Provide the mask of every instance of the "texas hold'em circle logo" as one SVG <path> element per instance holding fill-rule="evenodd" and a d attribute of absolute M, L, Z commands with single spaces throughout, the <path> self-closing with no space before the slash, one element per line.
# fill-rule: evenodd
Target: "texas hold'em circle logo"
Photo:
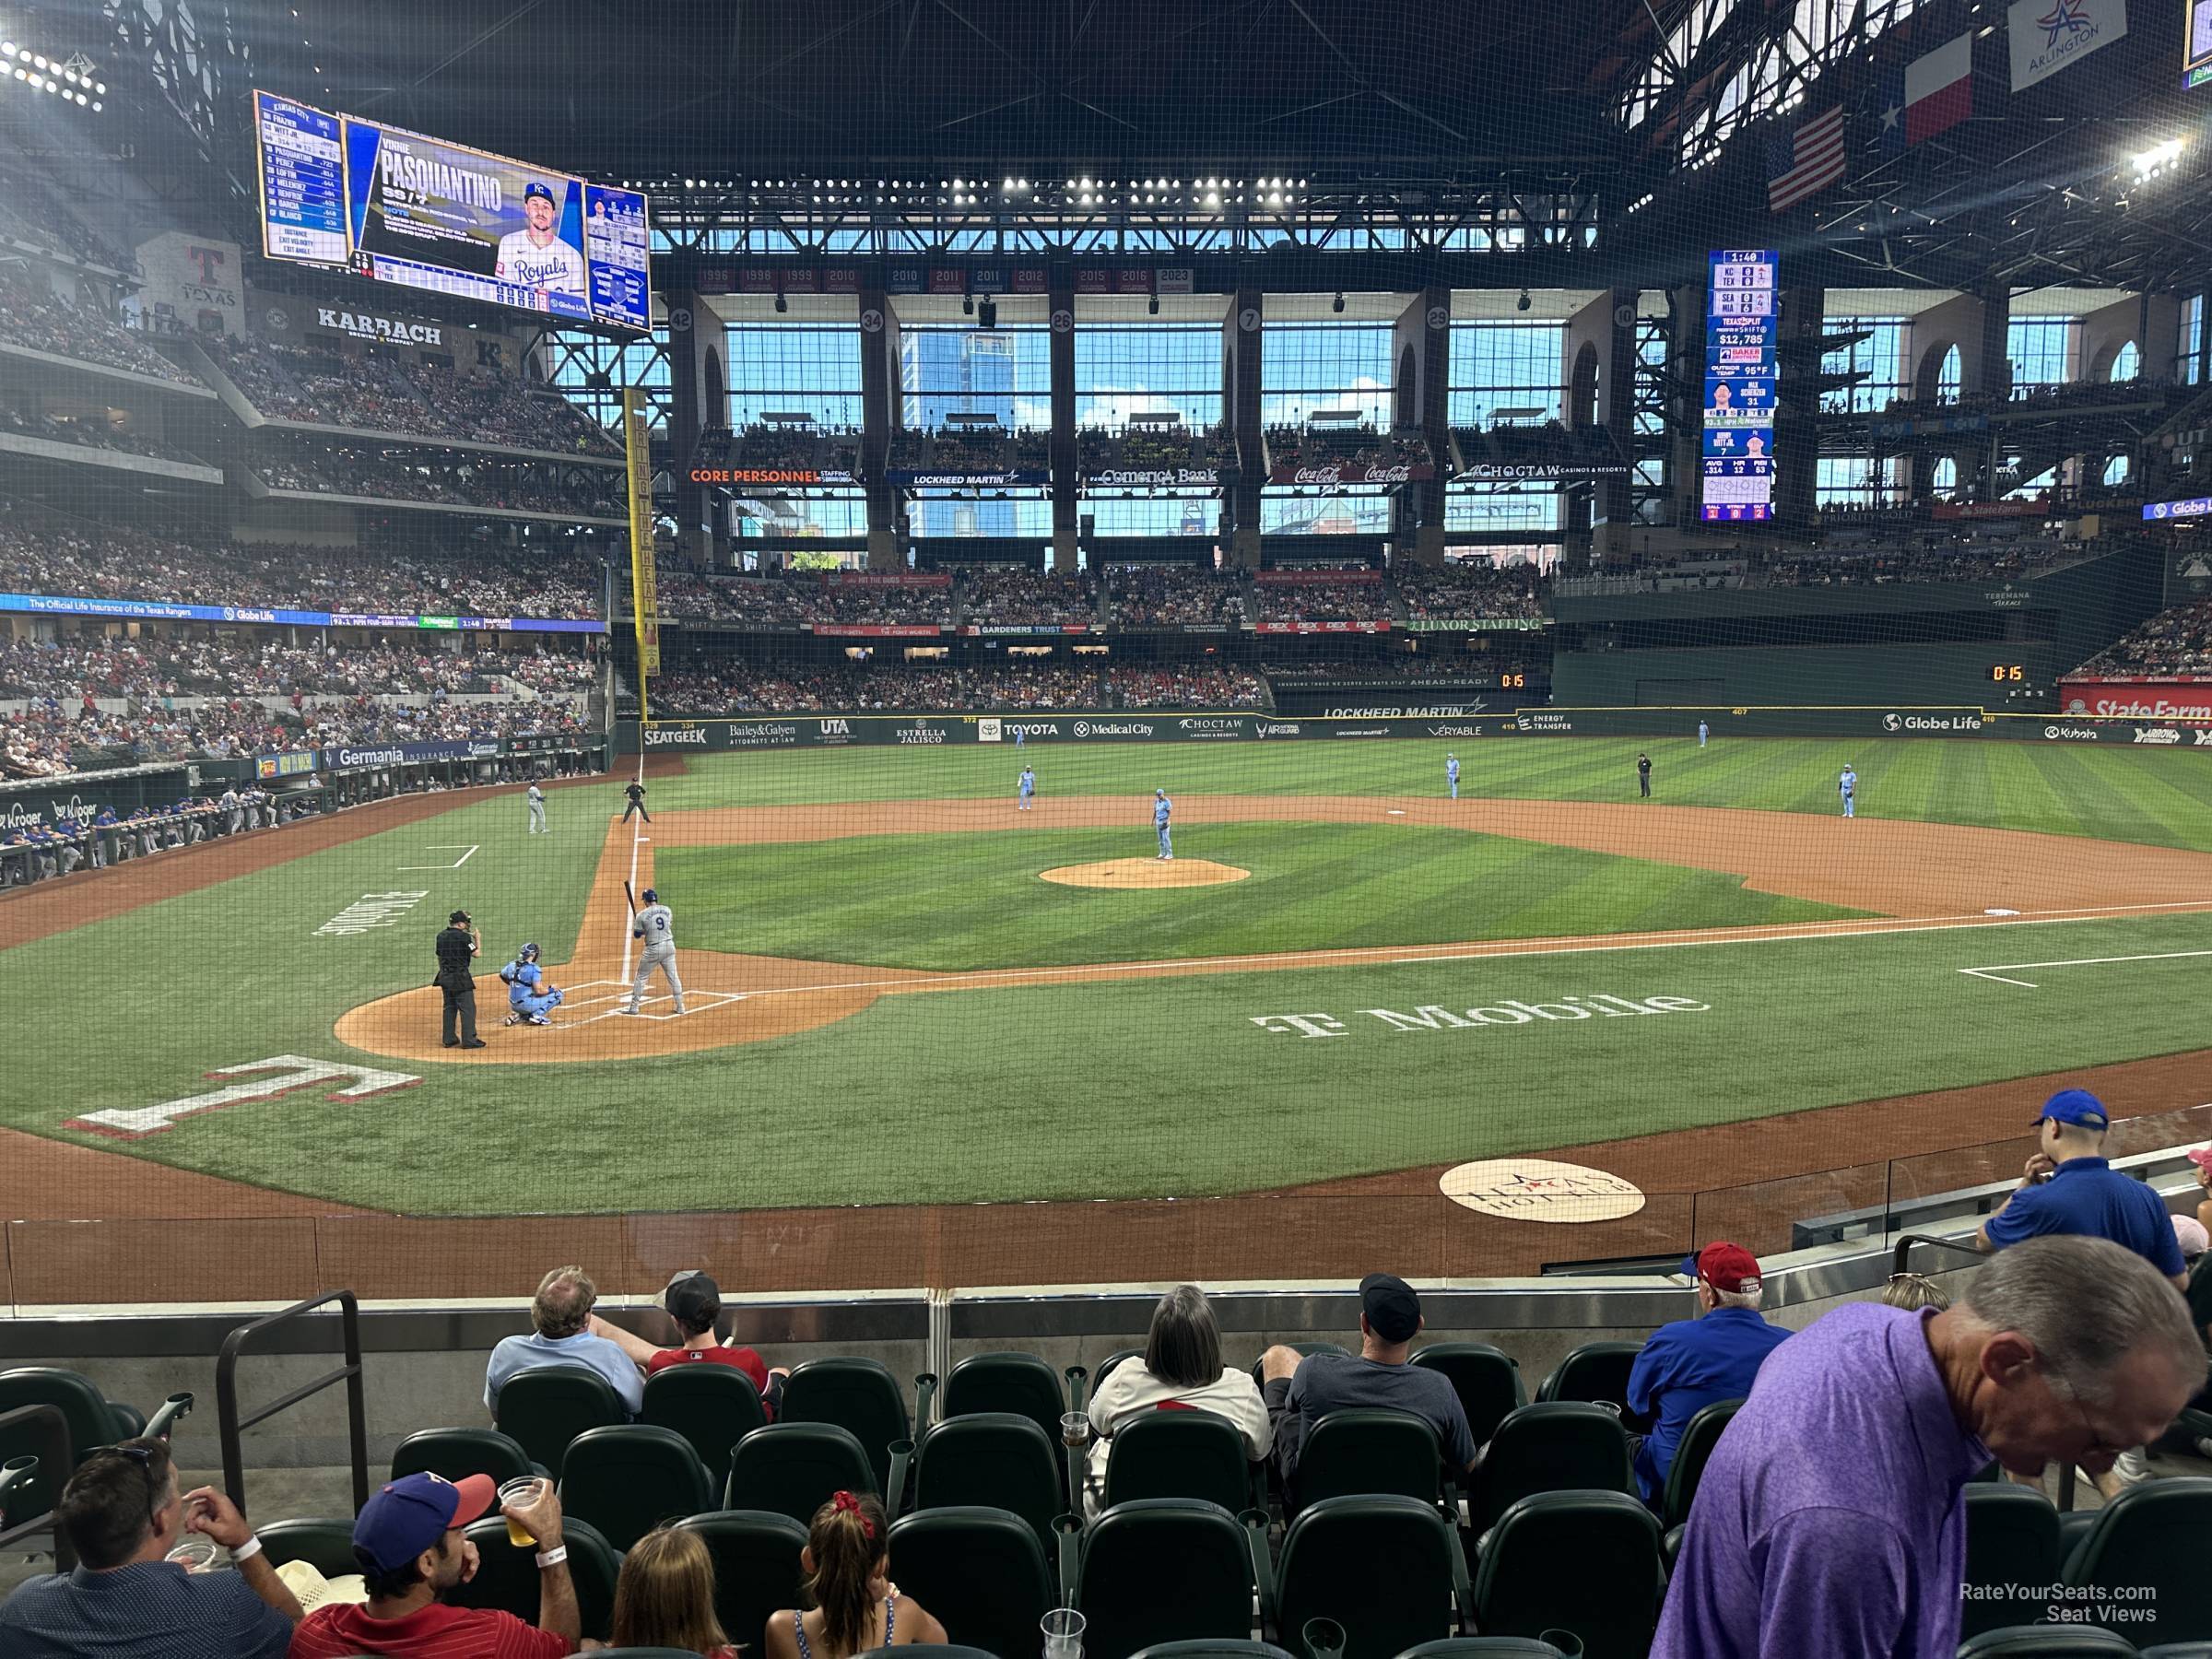
<path fill-rule="evenodd" d="M 1537 1159 L 1505 1159 L 1465 1162 L 1447 1171 L 1440 1180 L 1440 1190 L 1453 1203 L 1487 1215 L 1519 1220 L 1550 1223 L 1587 1223 L 1618 1219 L 1637 1213 L 1645 1205 L 1645 1194 L 1625 1179 L 1597 1169 Z"/>

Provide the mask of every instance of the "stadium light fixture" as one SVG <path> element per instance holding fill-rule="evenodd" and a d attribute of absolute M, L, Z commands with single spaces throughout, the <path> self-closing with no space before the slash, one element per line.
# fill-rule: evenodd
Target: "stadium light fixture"
<path fill-rule="evenodd" d="M 2145 150 L 2136 153 L 2132 159 L 2135 175 L 2139 181 L 2151 179 L 2171 169 L 2179 159 L 2184 147 L 2183 139 L 2176 137 L 2162 142 Z"/>

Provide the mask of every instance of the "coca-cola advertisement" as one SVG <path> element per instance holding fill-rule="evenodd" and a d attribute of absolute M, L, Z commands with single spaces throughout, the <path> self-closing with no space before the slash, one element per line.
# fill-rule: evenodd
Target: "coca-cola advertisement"
<path fill-rule="evenodd" d="M 1252 625 L 1255 634 L 1356 634 L 1371 635 L 1390 632 L 1393 625 L 1389 620 L 1366 621 L 1318 621 L 1261 622 Z"/>
<path fill-rule="evenodd" d="M 1277 485 L 1317 486 L 1394 485 L 1433 478 L 1434 467 L 1427 462 L 1376 465 L 1345 462 L 1324 462 L 1301 465 L 1279 465 L 1271 469 L 1271 482 Z"/>

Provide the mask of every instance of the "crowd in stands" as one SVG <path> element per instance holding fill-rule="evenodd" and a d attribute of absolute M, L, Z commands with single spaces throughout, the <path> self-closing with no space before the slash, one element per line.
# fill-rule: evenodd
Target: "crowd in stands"
<path fill-rule="evenodd" d="M 1184 468 L 1224 468 L 1235 465 L 1234 437 L 1226 424 L 1197 429 L 1180 424 L 1146 424 L 1119 429 L 1088 426 L 1077 429 L 1078 465 L 1084 476 L 1119 470 L 1159 471 Z"/>
<path fill-rule="evenodd" d="M 550 542 L 544 546 L 398 551 L 365 547 L 331 547 L 229 541 L 177 533 L 147 533 L 99 527 L 24 509 L 0 522 L 0 580 L 8 591 L 63 596 L 141 599 L 187 604 L 405 614 L 594 618 L 602 609 L 602 569 L 594 556 Z"/>
<path fill-rule="evenodd" d="M 1602 427 L 1570 427 L 1557 418 L 1535 425 L 1513 423 L 1453 428 L 1450 436 L 1460 469 L 1469 470 L 1487 465 L 1619 465 L 1623 459 L 1608 430 Z"/>
<path fill-rule="evenodd" d="M 1786 554 L 1747 573 L 1745 586 L 1859 586 L 1912 582 L 1974 582 L 2023 580 L 2050 568 L 2061 557 L 2051 546 L 2039 542 L 2020 545 L 1987 544 L 1869 552 Z"/>
<path fill-rule="evenodd" d="M 891 434 L 888 465 L 893 471 L 993 476 L 1012 471 L 1042 472 L 1050 468 L 1050 431 L 1033 429 L 1008 429 L 996 426 L 947 426 L 934 429 L 898 429 Z"/>
<path fill-rule="evenodd" d="M 1881 412 L 1882 418 L 1946 418 L 1973 414 L 2062 412 L 2065 410 L 2163 399 L 2174 390 L 2174 382 L 2163 377 L 2143 376 L 2125 381 L 2088 380 L 2062 382 L 2017 382 L 2004 397 L 1985 393 L 1947 397 L 1903 397 L 1889 399 Z"/>
<path fill-rule="evenodd" d="M 862 433 L 853 428 L 822 428 L 811 422 L 759 422 L 737 429 L 717 428 L 703 432 L 693 455 L 693 465 L 787 471 L 801 471 L 853 476 L 858 472 Z"/>
<path fill-rule="evenodd" d="M 49 187 L 37 169 L 0 164 L 0 237 L 29 246 L 46 249 L 67 258 L 117 271 L 135 272 L 137 261 L 93 231 L 72 209 L 62 195 Z"/>
<path fill-rule="evenodd" d="M 336 448 L 300 433 L 263 433 L 249 465 L 274 489 L 441 503 L 622 522 L 627 514 L 624 476 L 617 470 L 519 459 L 459 450 Z"/>
<path fill-rule="evenodd" d="M 1499 672 L 1500 664 L 1486 662 L 1473 666 L 1465 659 L 1430 653 L 1412 654 L 1392 649 L 1357 657 L 1336 655 L 1285 658 L 1262 662 L 1261 672 L 1269 677 L 1294 683 L 1300 680 L 1454 680 L 1474 673 L 1488 677 Z"/>
<path fill-rule="evenodd" d="M 511 681 L 544 695 L 574 694 L 589 689 L 593 665 L 584 656 L 531 653 L 459 652 L 394 642 L 345 648 L 288 645 L 280 639 L 184 638 L 147 634 L 133 639 L 95 636 L 46 641 L 21 639 L 0 645 L 0 700 L 38 699 L 65 705 L 76 700 L 241 696 L 290 698 L 296 709 L 304 698 L 360 695 L 488 695 L 507 692 Z"/>
<path fill-rule="evenodd" d="M 0 265 L 0 341 L 37 351 L 141 374 L 181 384 L 198 385 L 199 380 L 89 303 L 72 300 L 54 290 L 40 270 L 17 265 Z"/>
<path fill-rule="evenodd" d="M 0 401 L 0 430 L 49 441 L 192 465 L 207 465 L 206 461 L 183 449 L 113 425 L 104 419 L 68 418 L 37 413 Z"/>
<path fill-rule="evenodd" d="M 921 586 L 825 583 L 815 602 L 819 620 L 848 625 L 953 625 L 955 606 L 952 591 L 948 586 L 924 587 Z"/>
<path fill-rule="evenodd" d="M 976 567 L 959 573 L 955 591 L 955 606 L 965 622 L 986 626 L 1089 626 L 1096 622 L 1097 584 L 1088 574 L 1054 575 L 1021 567 Z"/>
<path fill-rule="evenodd" d="M 1052 664 L 775 665 L 735 661 L 675 669 L 653 684 L 655 710 L 670 716 L 846 712 L 949 712 L 978 708 L 1030 711 L 1184 708 L 1261 708 L 1268 704 L 1265 683 L 1245 668 L 1212 665 Z"/>
<path fill-rule="evenodd" d="M 1249 601 L 1253 607 L 1253 620 L 1256 623 L 1276 622 L 1365 621 L 1390 620 L 1393 613 L 1387 582 L 1347 581 L 1339 582 L 1307 582 L 1277 584 L 1254 582 Z"/>
<path fill-rule="evenodd" d="M 1121 628 L 1198 626 L 1237 626 L 1244 617 L 1241 579 L 1234 574 L 1176 565 L 1146 564 L 1107 568 L 1108 598 L 1112 622 Z"/>
<path fill-rule="evenodd" d="M 2077 672 L 2084 675 L 2157 676 L 2212 676 L 2212 601 L 2201 601 L 2159 612 L 2084 665 Z"/>
<path fill-rule="evenodd" d="M 418 362 L 406 371 L 424 403 L 438 413 L 443 423 L 437 430 L 515 447 L 612 457 L 625 453 L 618 437 L 557 392 L 533 391 L 479 370 L 453 372 Z"/>
<path fill-rule="evenodd" d="M 1409 620 L 1471 618 L 1536 618 L 1543 616 L 1549 586 L 1543 573 L 1533 564 L 1507 566 L 1472 564 L 1432 569 L 1403 564 L 1393 569 L 1391 580 Z"/>

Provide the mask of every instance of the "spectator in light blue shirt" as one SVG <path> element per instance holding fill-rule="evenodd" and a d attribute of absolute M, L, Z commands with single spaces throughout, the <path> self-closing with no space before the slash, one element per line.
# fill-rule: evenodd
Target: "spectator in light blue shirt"
<path fill-rule="evenodd" d="M 521 1371 L 547 1366 L 582 1366 L 606 1378 L 633 1418 L 642 1407 L 643 1377 L 640 1354 L 651 1355 L 653 1346 L 594 1315 L 595 1286 L 579 1266 L 554 1268 L 541 1282 L 532 1302 L 533 1333 L 502 1339 L 492 1351 L 488 1364 L 484 1400 L 487 1407 L 496 1410 L 497 1396 L 507 1381 Z"/>

